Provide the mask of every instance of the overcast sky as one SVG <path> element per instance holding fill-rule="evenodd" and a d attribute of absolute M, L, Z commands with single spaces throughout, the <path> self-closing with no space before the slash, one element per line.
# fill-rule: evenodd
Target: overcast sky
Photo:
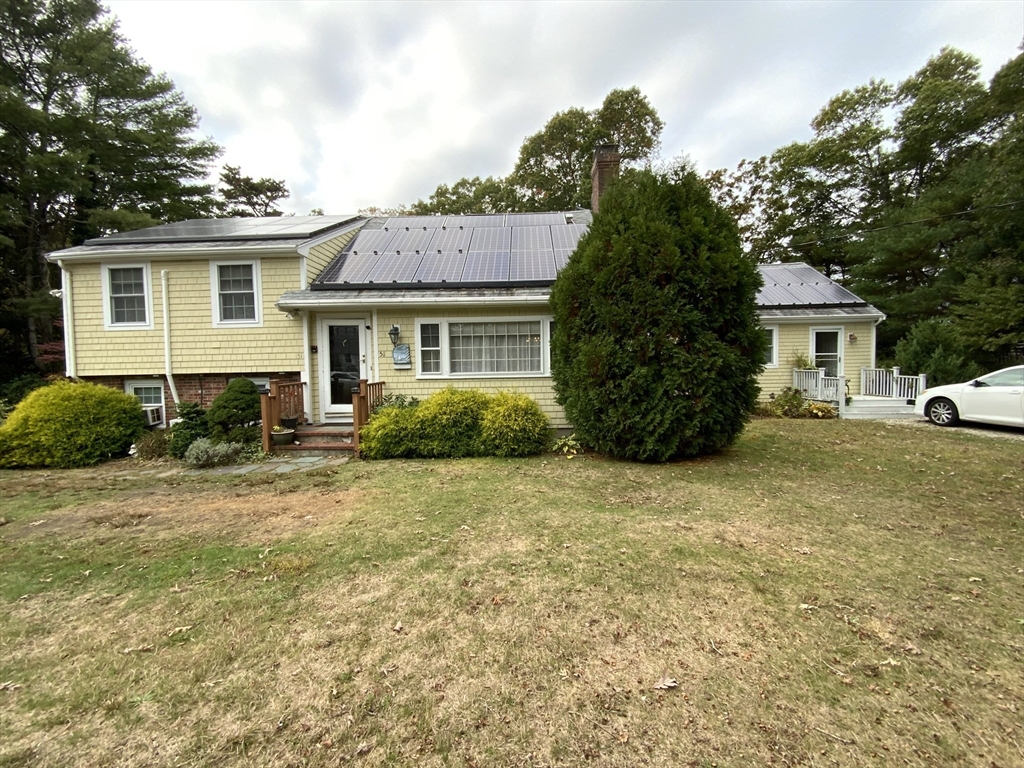
<path fill-rule="evenodd" d="M 329 213 L 353 213 L 364 207 L 409 204 L 464 176 L 503 176 L 511 171 L 524 137 L 538 131 L 554 113 L 571 107 L 596 108 L 612 88 L 638 86 L 664 119 L 662 157 L 687 154 L 701 171 L 734 165 L 810 135 L 809 122 L 831 96 L 875 78 L 895 82 L 913 73 L 946 44 L 980 57 L 986 80 L 1017 52 L 1024 36 L 1024 2 L 1017 0 L 842 2 L 485 2 L 429 3 L 176 0 L 108 0 L 124 38 L 155 71 L 167 73 L 202 117 L 201 131 L 226 148 L 221 162 L 240 166 L 245 175 L 283 179 L 293 194 L 282 208 L 302 215 L 317 206 Z"/>

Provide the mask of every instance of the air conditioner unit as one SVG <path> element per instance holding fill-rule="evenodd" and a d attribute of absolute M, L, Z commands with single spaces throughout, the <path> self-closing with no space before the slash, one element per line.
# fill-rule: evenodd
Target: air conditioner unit
<path fill-rule="evenodd" d="M 163 422 L 163 406 L 144 406 L 143 410 L 146 420 L 147 426 L 152 426 L 161 425 Z"/>

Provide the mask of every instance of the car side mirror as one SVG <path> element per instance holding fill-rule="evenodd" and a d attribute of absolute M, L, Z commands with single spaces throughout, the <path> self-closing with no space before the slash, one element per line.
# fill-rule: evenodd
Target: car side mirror
<path fill-rule="evenodd" d="M 971 386 L 974 387 L 979 387 L 984 385 L 979 381 L 981 380 L 975 380 L 971 382 Z"/>

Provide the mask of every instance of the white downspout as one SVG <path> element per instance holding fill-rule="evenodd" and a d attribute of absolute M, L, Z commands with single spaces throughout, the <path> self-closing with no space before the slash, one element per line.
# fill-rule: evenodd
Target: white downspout
<path fill-rule="evenodd" d="M 371 367 L 373 374 L 370 381 L 381 381 L 382 379 L 380 372 L 378 369 L 379 361 L 378 338 L 378 312 L 376 306 L 372 312 L 372 358 Z"/>
<path fill-rule="evenodd" d="M 180 403 L 172 372 L 170 319 L 169 315 L 170 307 L 168 287 L 168 270 L 164 269 L 161 274 L 164 342 L 165 373 L 173 400 L 176 406 Z"/>
<path fill-rule="evenodd" d="M 308 424 L 313 422 L 312 408 L 311 371 L 310 333 L 309 326 L 311 319 L 310 313 L 306 312 L 300 312 L 299 314 L 303 327 L 303 370 L 302 375 L 305 418 Z"/>
<path fill-rule="evenodd" d="M 62 274 L 62 295 L 63 324 L 66 370 L 67 378 L 75 378 L 77 374 L 76 365 L 74 327 L 72 287 L 72 272 L 64 266 L 63 260 L 57 260 Z"/>

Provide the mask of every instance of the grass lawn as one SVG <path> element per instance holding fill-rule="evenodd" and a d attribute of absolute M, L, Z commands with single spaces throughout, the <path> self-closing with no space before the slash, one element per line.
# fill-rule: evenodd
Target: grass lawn
<path fill-rule="evenodd" d="M 864 766 L 1024 766 L 1024 442 L 870 422 L 755 421 L 724 456 L 660 466 L 627 464 L 594 457 L 567 459 L 360 462 L 299 475 L 141 477 L 124 461 L 89 471 L 0 472 L 0 766 L 333 766 L 338 764 L 444 766 Z"/>

